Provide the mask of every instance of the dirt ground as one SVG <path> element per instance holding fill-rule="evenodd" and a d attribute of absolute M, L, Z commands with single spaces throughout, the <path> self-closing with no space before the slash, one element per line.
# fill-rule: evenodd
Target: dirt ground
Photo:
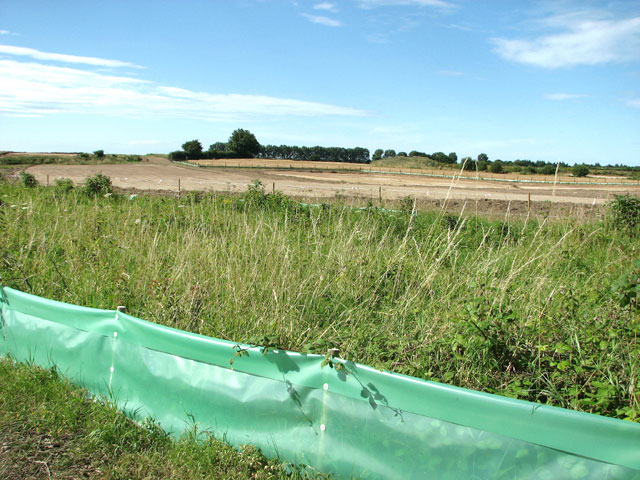
<path fill-rule="evenodd" d="M 114 186 L 131 191 L 153 191 L 172 192 L 192 190 L 226 192 L 243 192 L 254 179 L 261 180 L 268 192 L 275 188 L 287 195 L 322 201 L 332 198 L 355 199 L 378 201 L 391 201 L 413 196 L 419 203 L 432 203 L 436 205 L 446 199 L 453 203 L 474 203 L 473 208 L 483 211 L 494 204 L 508 202 L 516 210 L 520 204 L 528 208 L 529 200 L 540 209 L 547 209 L 549 203 L 589 207 L 603 206 L 614 194 L 640 194 L 640 184 L 611 185 L 582 183 L 570 184 L 526 183 L 483 180 L 472 178 L 441 178 L 393 173 L 372 173 L 356 171 L 327 169 L 322 171 L 284 168 L 246 168 L 228 167 L 205 168 L 174 164 L 161 157 L 146 157 L 144 162 L 133 164 L 86 165 L 58 165 L 54 164 L 30 166 L 27 170 L 36 176 L 40 184 L 53 183 L 56 178 L 68 178 L 78 184 L 83 182 L 86 177 L 100 173 L 110 177 Z"/>

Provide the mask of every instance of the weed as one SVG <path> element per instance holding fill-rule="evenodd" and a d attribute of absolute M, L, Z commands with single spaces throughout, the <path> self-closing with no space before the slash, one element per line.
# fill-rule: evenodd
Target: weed
<path fill-rule="evenodd" d="M 95 175 L 87 178 L 83 188 L 83 192 L 88 196 L 92 197 L 112 193 L 111 181 L 109 177 L 99 173 Z"/>
<path fill-rule="evenodd" d="M 25 171 L 21 171 L 19 175 L 20 180 L 23 186 L 30 188 L 35 188 L 38 184 L 36 177 L 32 174 L 29 173 Z"/>
<path fill-rule="evenodd" d="M 70 179 L 66 178 L 61 178 L 59 179 L 55 179 L 55 191 L 62 194 L 66 193 L 72 190 L 73 190 L 74 186 L 72 181 Z"/>
<path fill-rule="evenodd" d="M 610 202 L 610 208 L 616 226 L 626 229 L 634 234 L 638 234 L 638 228 L 640 225 L 640 198 L 628 194 L 626 195 L 614 195 L 614 199 Z"/>
<path fill-rule="evenodd" d="M 139 195 L 134 202 L 94 202 L 81 195 L 57 195 L 49 189 L 28 189 L 16 184 L 0 183 L 3 240 L 0 244 L 0 278 L 7 285 L 53 299 L 104 309 L 125 304 L 133 315 L 168 326 L 238 342 L 325 355 L 328 348 L 339 347 L 343 358 L 425 379 L 437 379 L 459 386 L 622 418 L 638 419 L 637 375 L 640 370 L 640 317 L 637 310 L 637 282 L 632 275 L 617 287 L 620 278 L 629 273 L 629 259 L 637 258 L 638 240 L 623 228 L 606 228 L 610 220 L 517 220 L 491 221 L 473 216 L 446 217 L 446 212 L 417 212 L 413 215 L 376 209 L 354 210 L 340 204 L 304 208 L 278 192 L 267 192 L 260 183 L 241 196 L 196 194 L 173 197 Z"/>
<path fill-rule="evenodd" d="M 631 309 L 640 310 L 640 260 L 636 260 L 628 271 L 624 272 L 612 286 L 612 292 L 616 297 L 622 307 L 628 307 Z"/>

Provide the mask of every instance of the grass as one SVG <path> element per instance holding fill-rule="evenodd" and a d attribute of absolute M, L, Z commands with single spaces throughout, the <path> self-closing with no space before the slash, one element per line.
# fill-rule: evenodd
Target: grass
<path fill-rule="evenodd" d="M 457 165 L 451 165 L 440 163 L 428 157 L 412 156 L 414 157 L 390 157 L 372 161 L 370 165 L 373 167 L 389 167 L 396 168 L 419 169 L 436 169 L 459 170 L 461 166 Z"/>
<path fill-rule="evenodd" d="M 209 435 L 203 437 L 192 429 L 181 438 L 173 441 L 154 423 L 147 421 L 139 425 L 127 418 L 108 402 L 93 400 L 86 391 L 73 386 L 57 375 L 56 369 L 44 370 L 37 367 L 14 363 L 9 359 L 0 357 L 0 477 L 4 479 L 43 478 L 85 478 L 130 479 L 134 478 L 227 479 L 284 479 L 301 478 L 301 470 L 288 467 L 275 460 L 267 461 L 255 447 L 246 446 L 237 450 Z"/>
<path fill-rule="evenodd" d="M 402 212 L 389 214 L 374 209 L 353 210 L 336 205 L 305 209 L 280 194 L 265 195 L 257 185 L 244 198 L 195 193 L 181 197 L 128 196 L 88 197 L 75 189 L 65 193 L 42 187 L 27 189 L 8 183 L 0 185 L 2 243 L 0 247 L 0 283 L 49 298 L 104 309 L 124 304 L 132 314 L 157 323 L 230 340 L 272 345 L 296 351 L 323 353 L 330 347 L 339 347 L 344 358 L 392 371 L 479 390 L 635 421 L 639 420 L 640 400 L 637 392 L 640 368 L 639 314 L 621 302 L 611 290 L 638 255 L 638 238 L 609 219 L 550 221 L 543 218 L 493 221 L 471 216 L 454 216 L 438 211 L 412 213 L 409 200 Z"/>
<path fill-rule="evenodd" d="M 0 166 L 20 166 L 48 164 L 102 164 L 123 163 L 140 162 L 143 157 L 136 155 L 129 155 L 107 154 L 102 157 L 88 154 L 64 155 L 49 154 L 45 155 L 19 155 L 7 153 L 0 156 Z"/>

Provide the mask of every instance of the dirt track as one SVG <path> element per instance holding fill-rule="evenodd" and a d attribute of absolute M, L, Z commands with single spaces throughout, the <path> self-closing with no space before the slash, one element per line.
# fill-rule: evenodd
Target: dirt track
<path fill-rule="evenodd" d="M 261 180 L 269 192 L 275 183 L 276 189 L 288 195 L 320 199 L 339 196 L 378 199 L 381 191 L 383 199 L 391 200 L 411 196 L 421 200 L 461 199 L 503 201 L 527 201 L 530 193 L 532 202 L 555 202 L 588 205 L 603 205 L 614 194 L 632 193 L 640 195 L 640 185 L 607 185 L 585 184 L 558 185 L 539 183 L 523 183 L 468 179 L 454 179 L 384 173 L 365 173 L 333 170 L 321 171 L 263 168 L 200 168 L 173 164 L 162 157 L 148 157 L 145 162 L 137 164 L 79 165 L 39 165 L 30 167 L 28 171 L 36 176 L 40 183 L 52 182 L 57 178 L 68 178 L 77 183 L 82 183 L 86 177 L 100 172 L 110 177 L 114 186 L 125 189 L 177 191 L 179 182 L 181 190 L 221 191 L 237 192 L 244 191 L 255 178 Z"/>

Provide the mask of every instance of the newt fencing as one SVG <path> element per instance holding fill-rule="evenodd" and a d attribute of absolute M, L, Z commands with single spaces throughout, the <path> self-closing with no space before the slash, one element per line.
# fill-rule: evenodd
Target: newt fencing
<path fill-rule="evenodd" d="M 640 424 L 502 397 L 381 371 L 338 358 L 323 367 L 326 357 L 242 345 L 154 324 L 117 311 L 81 307 L 45 299 L 5 287 L 1 289 L 0 353 L 45 367 L 56 365 L 57 370 L 95 395 L 108 396 L 136 420 L 151 416 L 163 429 L 177 435 L 196 422 L 199 429 L 208 431 L 234 445 L 255 444 L 268 456 L 292 463 L 307 465 L 340 478 L 535 479 L 640 479 Z"/>

